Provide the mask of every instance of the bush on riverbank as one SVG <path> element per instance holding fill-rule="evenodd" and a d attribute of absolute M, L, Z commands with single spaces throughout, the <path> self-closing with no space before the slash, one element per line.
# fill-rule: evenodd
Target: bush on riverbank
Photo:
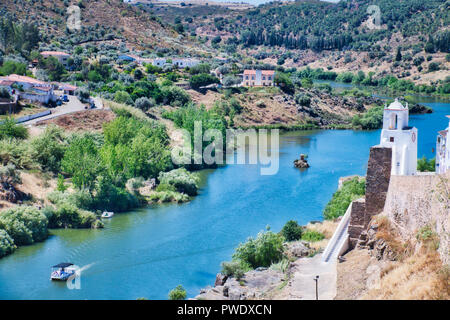
<path fill-rule="evenodd" d="M 229 262 L 222 262 L 222 266 L 221 273 L 226 276 L 229 277 L 234 277 L 238 280 L 242 279 L 245 273 L 251 269 L 249 265 L 240 261 L 231 261 Z"/>
<path fill-rule="evenodd" d="M 193 196 L 197 194 L 198 182 L 199 178 L 194 174 L 189 172 L 184 168 L 178 168 L 180 169 L 175 169 L 168 172 L 161 172 L 158 177 L 160 184 L 164 185 L 173 186 L 178 192 L 186 194 L 190 196 Z M 169 191 L 168 189 L 164 191 Z"/>
<path fill-rule="evenodd" d="M 302 228 L 298 223 L 297 221 L 291 220 L 290 219 L 283 227 L 280 233 L 284 238 L 287 242 L 299 240 L 302 236 Z"/>
<path fill-rule="evenodd" d="M 240 244 L 233 255 L 233 261 L 237 261 L 248 265 L 254 269 L 260 267 L 268 267 L 274 263 L 279 262 L 283 257 L 283 236 L 269 231 L 264 232 L 260 232 L 255 239 L 250 237 L 246 242 Z"/>
<path fill-rule="evenodd" d="M 187 296 L 187 292 L 186 291 L 182 285 L 178 285 L 176 288 L 171 290 L 168 295 L 169 300 L 185 300 Z"/>
<path fill-rule="evenodd" d="M 5 230 L 1 229 L 0 230 L 0 258 L 7 255 L 11 253 L 16 249 L 16 244 L 15 246 L 14 241 L 12 238 Z"/>
<path fill-rule="evenodd" d="M 17 246 L 32 244 L 32 243 L 42 241 L 47 238 L 48 233 L 47 229 L 48 223 L 48 219 L 44 214 L 34 207 L 28 206 L 19 206 L 0 212 L 0 228 L 7 232 Z"/>
<path fill-rule="evenodd" d="M 351 202 L 361 197 L 365 194 L 365 180 L 359 180 L 356 176 L 354 179 L 344 182 L 342 188 L 338 190 L 334 193 L 332 198 L 329 202 L 325 208 L 324 212 L 324 216 L 326 220 L 334 219 L 344 215 L 347 209 Z"/>
<path fill-rule="evenodd" d="M 382 127 L 383 121 L 383 110 L 384 110 L 383 106 L 376 106 L 371 108 L 361 115 L 355 115 L 352 119 L 352 126 L 355 128 L 360 128 L 364 130 L 369 130 L 378 129 Z"/>

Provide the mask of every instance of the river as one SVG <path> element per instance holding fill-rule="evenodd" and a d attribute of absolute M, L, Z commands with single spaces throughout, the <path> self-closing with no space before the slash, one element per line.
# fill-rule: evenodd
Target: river
<path fill-rule="evenodd" d="M 321 220 L 324 207 L 336 189 L 339 177 L 355 174 L 365 174 L 370 146 L 378 144 L 380 131 L 317 130 L 313 131 L 290 132 L 280 136 L 280 168 L 278 174 L 271 176 L 261 176 L 258 165 L 230 165 L 214 170 L 202 170 L 200 194 L 191 202 L 179 205 L 174 204 L 151 207 L 117 215 L 107 222 L 103 230 L 52 230 L 49 239 L 41 243 L 19 248 L 15 253 L 0 260 L 0 299 L 135 299 L 142 296 L 151 299 L 166 299 L 169 290 L 181 284 L 186 288 L 189 298 L 197 295 L 200 289 L 213 283 L 222 261 L 230 260 L 234 248 L 249 236 L 254 236 L 269 225 L 273 231 L 279 231 L 287 220 L 294 219 L 303 225 L 312 220 Z M 433 114 L 411 116 L 410 123 L 419 129 L 419 156 L 433 157 L 432 149 L 435 145 L 436 132 L 447 127 L 448 119 L 444 116 L 450 113 L 450 104 L 428 99 L 423 103 L 435 109 Z M 71 262 L 85 267 L 81 279 L 81 288 L 69 290 L 64 283 L 56 283 L 49 280 L 51 266 L 60 262 Z M 292 162 L 301 153 L 308 154 L 311 167 L 305 171 L 295 169 Z"/>

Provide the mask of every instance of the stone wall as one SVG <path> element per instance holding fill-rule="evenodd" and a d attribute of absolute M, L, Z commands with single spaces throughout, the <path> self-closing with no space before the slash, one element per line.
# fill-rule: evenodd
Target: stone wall
<path fill-rule="evenodd" d="M 369 223 L 372 217 L 382 212 L 384 208 L 386 197 L 390 183 L 391 173 L 391 162 L 392 152 L 391 148 L 375 146 L 370 149 L 370 153 L 366 178 L 366 193 L 365 198 L 359 199 L 352 203 L 351 214 L 348 231 L 349 235 L 350 248 L 354 248 L 362 232 L 367 229 Z"/>
<path fill-rule="evenodd" d="M 387 196 L 383 214 L 387 216 L 398 233 L 404 241 L 416 237 L 418 231 L 425 226 L 431 227 L 438 235 L 440 239 L 439 248 L 439 252 L 444 263 L 449 265 L 450 261 L 450 195 L 450 172 L 443 175 L 429 174 L 419 174 L 415 176 L 392 176 Z"/>
<path fill-rule="evenodd" d="M 366 178 L 366 199 L 365 222 L 366 227 L 372 216 L 379 214 L 383 211 L 391 177 L 391 167 L 392 149 L 383 147 L 375 146 L 370 149 L 370 153 Z"/>

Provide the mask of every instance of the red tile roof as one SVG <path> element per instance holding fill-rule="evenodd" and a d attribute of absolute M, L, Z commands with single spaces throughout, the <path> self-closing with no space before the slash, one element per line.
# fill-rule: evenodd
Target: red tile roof
<path fill-rule="evenodd" d="M 40 55 L 44 55 L 59 56 L 70 56 L 69 54 L 64 52 L 58 51 L 44 51 L 40 53 L 42 54 Z"/>
<path fill-rule="evenodd" d="M 51 85 L 47 83 L 30 77 L 17 75 L 18 74 L 12 74 L 5 77 L 0 77 L 0 81 L 6 81 L 19 82 L 28 83 L 34 85 L 49 86 Z"/>
<path fill-rule="evenodd" d="M 448 132 L 448 130 L 443 130 L 438 132 L 441 136 L 446 137 Z"/>
<path fill-rule="evenodd" d="M 274 75 L 275 71 L 273 70 L 262 70 L 261 73 L 263 75 Z M 256 70 L 244 70 L 244 75 L 254 75 L 256 74 Z"/>

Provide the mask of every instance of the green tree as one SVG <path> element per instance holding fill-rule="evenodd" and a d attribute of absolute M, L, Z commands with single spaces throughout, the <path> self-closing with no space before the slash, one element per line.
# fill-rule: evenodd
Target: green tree
<path fill-rule="evenodd" d="M 76 188 L 92 190 L 95 185 L 96 178 L 103 170 L 97 148 L 92 138 L 86 137 L 78 138 L 77 136 L 70 144 L 67 149 L 61 162 L 62 171 L 72 176 L 72 182 Z"/>
<path fill-rule="evenodd" d="M 168 295 L 169 300 L 185 300 L 187 296 L 187 292 L 186 291 L 183 287 L 182 285 L 178 285 L 176 288 L 171 290 Z"/>
<path fill-rule="evenodd" d="M 281 235 L 287 240 L 285 241 L 294 241 L 299 240 L 302 236 L 302 228 L 298 223 L 297 221 L 291 220 L 290 219 L 283 227 L 281 231 Z"/>

